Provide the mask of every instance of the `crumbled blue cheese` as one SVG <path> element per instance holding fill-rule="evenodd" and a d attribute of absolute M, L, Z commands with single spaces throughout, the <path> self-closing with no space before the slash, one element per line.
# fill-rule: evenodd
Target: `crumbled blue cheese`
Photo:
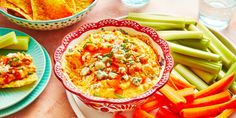
<path fill-rule="evenodd" d="M 129 76 L 126 74 L 122 76 L 122 80 L 123 78 L 126 82 L 127 81 L 129 80 Z"/>
<path fill-rule="evenodd" d="M 92 89 L 96 89 L 100 87 L 101 85 L 101 83 L 95 83 L 97 84 L 92 84 L 91 87 Z"/>
<path fill-rule="evenodd" d="M 80 75 L 83 76 L 87 75 L 90 71 L 91 70 L 87 67 L 85 67 L 81 70 Z"/>
<path fill-rule="evenodd" d="M 109 58 L 110 57 L 104 57 L 100 60 L 102 60 L 102 62 L 106 62 Z"/>
<path fill-rule="evenodd" d="M 107 41 L 113 40 L 117 37 L 111 34 L 105 34 L 102 36 L 104 40 L 105 39 Z"/>
<path fill-rule="evenodd" d="M 132 79 L 132 83 L 137 86 L 139 86 L 141 84 L 142 78 L 138 77 L 133 77 Z"/>
<path fill-rule="evenodd" d="M 101 56 L 97 56 L 98 60 L 102 60 L 104 58 Z"/>
<path fill-rule="evenodd" d="M 107 48 L 112 46 L 113 45 L 107 42 L 103 43 L 102 42 L 102 47 Z"/>
<path fill-rule="evenodd" d="M 95 62 L 95 69 L 99 70 L 100 69 L 104 69 L 105 68 L 105 64 L 103 62 L 99 61 Z"/>
<path fill-rule="evenodd" d="M 114 54 L 114 57 L 117 59 L 121 60 L 125 60 L 124 54 Z"/>
<path fill-rule="evenodd" d="M 0 73 L 5 73 L 9 71 L 10 67 L 11 66 L 7 65 L 0 64 Z"/>
<path fill-rule="evenodd" d="M 126 68 L 124 67 L 119 67 L 118 70 L 119 73 L 125 73 L 126 72 Z"/>
<path fill-rule="evenodd" d="M 17 53 L 10 53 L 6 56 L 11 57 L 16 57 L 17 55 Z"/>
<path fill-rule="evenodd" d="M 113 72 L 109 72 L 108 76 L 113 79 L 116 78 L 117 74 Z"/>
<path fill-rule="evenodd" d="M 97 79 L 101 80 L 102 79 L 108 76 L 108 74 L 106 72 L 99 70 L 96 72 L 96 75 Z"/>

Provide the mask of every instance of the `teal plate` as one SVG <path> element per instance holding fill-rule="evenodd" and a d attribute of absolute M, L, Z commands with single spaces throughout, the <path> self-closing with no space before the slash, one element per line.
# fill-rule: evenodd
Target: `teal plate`
<path fill-rule="evenodd" d="M 35 64 L 37 72 L 36 70 L 36 74 L 37 74 L 39 80 L 36 82 L 32 84 L 25 86 L 17 88 L 0 89 L 0 110 L 4 109 L 13 105 L 17 103 L 22 100 L 32 92 L 39 82 L 42 77 L 45 70 L 46 63 L 45 56 L 43 50 L 41 46 L 36 40 L 31 37 L 30 39 L 28 51 L 25 52 L 33 57 L 33 63 Z M 12 31 L 15 31 L 16 35 L 19 36 L 30 36 L 26 34 L 17 30 L 6 28 L 0 28 L 0 35 L 3 35 Z M 5 55 L 9 53 L 18 52 L 20 51 L 12 50 L 5 50 L 1 49 L 0 51 L 0 55 Z M 22 52 L 21 50 L 20 52 Z"/>
<path fill-rule="evenodd" d="M 14 105 L 5 109 L 1 110 L 0 111 L 0 117 L 4 117 L 12 114 L 17 112 L 21 110 L 30 104 L 42 93 L 46 86 L 49 81 L 51 74 L 51 61 L 49 56 L 45 49 L 44 48 L 44 52 L 46 57 L 46 68 L 43 76 L 38 85 L 26 98 Z M 20 116 L 18 117 L 22 117 L 24 116 Z M 26 117 L 25 115 L 24 117 Z"/>

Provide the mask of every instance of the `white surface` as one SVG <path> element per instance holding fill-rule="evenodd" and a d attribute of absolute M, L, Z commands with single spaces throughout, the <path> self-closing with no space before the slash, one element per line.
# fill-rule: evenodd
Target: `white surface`
<path fill-rule="evenodd" d="M 67 91 L 66 90 L 67 97 L 71 106 L 78 118 L 112 118 L 113 114 L 114 113 L 99 112 L 101 111 L 95 110 L 93 109 L 88 107 L 74 95 Z M 122 112 L 123 115 L 127 116 L 127 118 L 132 118 L 131 115 L 133 114 L 130 112 Z"/>

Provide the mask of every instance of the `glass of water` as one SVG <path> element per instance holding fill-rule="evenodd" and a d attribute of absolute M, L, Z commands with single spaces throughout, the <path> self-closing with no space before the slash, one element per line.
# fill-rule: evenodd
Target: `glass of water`
<path fill-rule="evenodd" d="M 125 5 L 130 7 L 137 8 L 142 7 L 149 3 L 150 0 L 121 0 L 124 5 L 125 3 Z"/>
<path fill-rule="evenodd" d="M 206 25 L 213 28 L 220 30 L 225 29 L 229 24 L 231 19 L 234 12 L 234 9 L 236 5 L 236 0 L 199 0 L 199 17 L 200 21 L 204 23 Z"/>

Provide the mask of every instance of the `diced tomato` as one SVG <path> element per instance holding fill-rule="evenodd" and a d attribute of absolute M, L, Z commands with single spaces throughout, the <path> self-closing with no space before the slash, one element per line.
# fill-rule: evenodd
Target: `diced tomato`
<path fill-rule="evenodd" d="M 119 113 L 114 113 L 113 118 L 127 118 L 127 117 Z"/>
<path fill-rule="evenodd" d="M 139 72 L 141 71 L 141 68 L 137 66 L 134 66 L 134 71 Z"/>
<path fill-rule="evenodd" d="M 3 64 L 6 64 L 4 65 L 8 64 L 9 59 L 4 57 L 2 59 Z"/>
<path fill-rule="evenodd" d="M 148 58 L 146 57 L 141 57 L 139 58 L 141 63 L 142 64 L 146 64 L 148 62 Z"/>
<path fill-rule="evenodd" d="M 4 83 L 7 84 L 10 82 L 9 79 L 9 74 L 5 73 L 3 76 L 4 80 Z"/>
<path fill-rule="evenodd" d="M 21 75 L 17 70 L 14 74 L 15 78 L 18 80 L 22 79 Z"/>
<path fill-rule="evenodd" d="M 115 91 L 116 94 L 118 94 L 122 95 L 123 93 L 123 89 L 122 89 L 119 87 L 117 87 Z"/>
<path fill-rule="evenodd" d="M 87 44 L 85 48 L 85 50 L 90 51 L 88 52 L 93 52 L 97 50 L 99 48 L 93 44 Z"/>
<path fill-rule="evenodd" d="M 31 62 L 32 61 L 26 58 L 22 59 L 22 61 L 27 65 L 29 65 Z"/>
<path fill-rule="evenodd" d="M 117 77 L 118 78 L 116 78 L 112 80 L 108 80 L 107 83 L 110 87 L 112 87 L 116 90 L 120 89 L 120 85 L 119 87 L 121 79 Z"/>
<path fill-rule="evenodd" d="M 132 48 L 133 51 L 138 52 L 139 48 L 138 50 L 138 46 L 137 48 L 136 46 Z"/>
<path fill-rule="evenodd" d="M 100 48 L 99 47 L 98 52 L 104 54 L 111 52 L 112 48 L 110 47 L 106 48 Z"/>

